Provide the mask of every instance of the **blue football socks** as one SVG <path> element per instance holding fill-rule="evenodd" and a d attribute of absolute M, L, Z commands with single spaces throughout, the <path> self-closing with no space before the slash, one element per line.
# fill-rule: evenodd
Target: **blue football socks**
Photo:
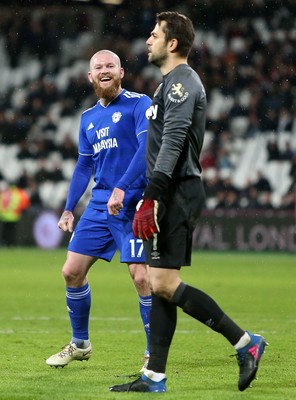
<path fill-rule="evenodd" d="M 72 328 L 72 340 L 78 347 L 82 347 L 84 340 L 89 340 L 89 334 L 88 330 L 90 309 L 91 303 L 91 293 L 90 288 L 88 283 L 80 288 L 72 288 L 66 287 L 66 302 Z"/>
<path fill-rule="evenodd" d="M 150 314 L 152 303 L 152 297 L 151 295 L 149 296 L 139 296 L 139 298 L 140 314 L 143 322 L 144 328 L 146 334 L 147 346 L 145 354 L 146 356 L 149 355 L 150 339 Z"/>

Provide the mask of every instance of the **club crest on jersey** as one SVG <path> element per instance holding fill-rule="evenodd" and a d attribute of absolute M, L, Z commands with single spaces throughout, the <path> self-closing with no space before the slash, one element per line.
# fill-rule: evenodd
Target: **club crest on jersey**
<path fill-rule="evenodd" d="M 186 90 L 182 84 L 183 83 L 175 83 L 177 84 L 173 84 L 170 91 L 168 95 L 169 100 L 175 103 L 180 103 L 186 100 L 189 95 L 189 93 L 184 91 Z"/>
<path fill-rule="evenodd" d="M 120 112 L 117 112 L 113 113 L 112 117 L 112 121 L 115 123 L 119 122 L 120 118 L 121 120 L 122 114 Z"/>

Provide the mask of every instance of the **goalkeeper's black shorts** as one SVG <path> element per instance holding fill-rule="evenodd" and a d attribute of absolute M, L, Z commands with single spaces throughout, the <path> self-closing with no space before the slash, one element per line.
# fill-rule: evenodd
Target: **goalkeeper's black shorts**
<path fill-rule="evenodd" d="M 159 201 L 158 224 L 159 222 L 160 231 L 154 238 L 144 242 L 144 247 L 146 263 L 153 267 L 170 268 L 179 269 L 183 266 L 187 266 L 191 265 L 192 242 L 192 235 L 205 202 L 205 194 L 202 182 L 199 178 L 193 178 L 182 181 L 174 182 L 166 194 L 164 198 Z"/>

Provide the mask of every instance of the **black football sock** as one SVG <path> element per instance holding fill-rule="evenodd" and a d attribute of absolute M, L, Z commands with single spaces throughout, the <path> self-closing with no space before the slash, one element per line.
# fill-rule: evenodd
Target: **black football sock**
<path fill-rule="evenodd" d="M 238 343 L 238 342 L 245 333 L 245 331 L 239 327 L 236 323 L 225 314 L 224 314 L 220 321 L 217 325 L 214 330 L 217 332 L 222 334 L 233 346 Z"/>
<path fill-rule="evenodd" d="M 183 309 L 184 312 L 223 335 L 232 345 L 236 344 L 245 332 L 230 319 L 210 296 L 198 289 L 185 284 L 186 283 L 181 282 L 173 296 L 172 302 Z"/>
<path fill-rule="evenodd" d="M 165 373 L 166 366 L 170 345 L 175 331 L 177 320 L 177 309 L 176 305 L 171 303 L 164 299 L 152 294 L 152 307 L 150 315 L 150 357 L 147 369 L 160 373 Z"/>

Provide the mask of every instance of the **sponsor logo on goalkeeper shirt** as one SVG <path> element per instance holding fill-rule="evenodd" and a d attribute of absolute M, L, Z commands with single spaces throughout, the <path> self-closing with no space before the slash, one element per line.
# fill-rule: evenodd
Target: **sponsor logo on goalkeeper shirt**
<path fill-rule="evenodd" d="M 153 105 L 149 107 L 146 111 L 146 118 L 148 119 L 152 118 L 151 119 L 155 120 L 157 117 L 158 105 Z"/>

